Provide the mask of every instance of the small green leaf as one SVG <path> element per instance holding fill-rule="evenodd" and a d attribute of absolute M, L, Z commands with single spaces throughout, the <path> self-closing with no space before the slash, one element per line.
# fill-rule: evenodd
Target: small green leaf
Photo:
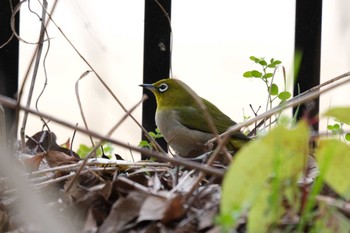
<path fill-rule="evenodd" d="M 333 125 L 333 130 L 339 130 L 341 128 L 340 124 L 337 123 Z"/>
<path fill-rule="evenodd" d="M 269 68 L 274 68 L 278 65 L 282 63 L 281 61 L 277 60 L 274 61 L 266 66 Z"/>
<path fill-rule="evenodd" d="M 140 141 L 140 142 L 138 146 L 141 147 L 149 147 L 149 142 L 145 140 L 144 140 Z"/>
<path fill-rule="evenodd" d="M 282 101 L 286 101 L 287 100 L 291 97 L 291 93 L 287 91 L 284 91 L 278 94 L 278 98 L 282 100 Z"/>
<path fill-rule="evenodd" d="M 350 107 L 336 107 L 331 109 L 329 109 L 325 114 L 324 112 L 324 116 L 335 117 L 337 121 L 342 122 L 346 124 L 350 124 Z"/>
<path fill-rule="evenodd" d="M 77 149 L 77 154 L 80 156 L 78 157 L 85 158 L 85 156 L 89 153 L 90 149 L 90 147 L 88 147 L 88 146 L 84 144 L 80 144 L 78 150 Z"/>
<path fill-rule="evenodd" d="M 348 134 L 345 134 L 345 139 L 346 141 L 350 141 L 350 133 L 346 133 Z"/>
<path fill-rule="evenodd" d="M 155 139 L 162 138 L 164 136 L 160 133 L 158 133 L 155 135 Z"/>
<path fill-rule="evenodd" d="M 262 59 L 262 60 L 259 61 L 259 64 L 263 66 L 267 66 L 267 62 L 266 61 Z"/>
<path fill-rule="evenodd" d="M 252 78 L 253 76 L 251 72 L 252 71 L 248 71 L 244 73 L 243 76 L 243 77 L 248 78 Z"/>
<path fill-rule="evenodd" d="M 275 60 L 272 64 L 276 65 L 274 66 L 281 64 L 282 62 L 278 60 Z"/>
<path fill-rule="evenodd" d="M 153 139 L 154 137 L 155 139 L 156 135 L 155 133 L 150 131 L 149 134 Z"/>
<path fill-rule="evenodd" d="M 278 91 L 278 86 L 276 84 L 272 84 L 269 89 L 269 91 L 270 95 L 274 96 L 278 95 L 279 89 Z"/>
<path fill-rule="evenodd" d="M 254 56 L 251 56 L 250 59 L 251 60 L 255 62 L 255 63 L 259 63 L 261 59 L 258 58 Z"/>
<path fill-rule="evenodd" d="M 251 73 L 253 77 L 257 78 L 261 78 L 262 77 L 262 73 L 256 70 L 252 70 Z"/>
<path fill-rule="evenodd" d="M 257 58 L 254 56 L 250 56 L 250 58 L 249 56 L 250 60 L 254 61 L 255 62 Z"/>
<path fill-rule="evenodd" d="M 262 78 L 266 79 L 269 78 L 273 77 L 273 73 L 267 73 L 265 74 L 264 74 Z"/>
<path fill-rule="evenodd" d="M 274 62 L 274 58 L 271 58 L 270 61 L 270 63 L 273 63 Z"/>
<path fill-rule="evenodd" d="M 334 129 L 333 125 L 327 125 L 327 129 L 331 131 L 335 130 Z"/>

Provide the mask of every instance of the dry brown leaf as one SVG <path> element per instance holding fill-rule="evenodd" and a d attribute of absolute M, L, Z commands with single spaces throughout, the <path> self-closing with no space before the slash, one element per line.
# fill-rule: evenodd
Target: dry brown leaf
<path fill-rule="evenodd" d="M 48 150 L 45 157 L 50 167 L 55 167 L 66 164 L 74 163 L 79 161 L 80 160 L 75 157 L 70 156 L 62 152 L 53 150 Z"/>
<path fill-rule="evenodd" d="M 45 153 L 43 152 L 32 156 L 32 155 L 25 154 L 21 154 L 18 158 L 18 159 L 26 171 L 29 172 L 37 171 L 39 168 L 41 162 L 45 155 Z"/>
<path fill-rule="evenodd" d="M 127 224 L 138 217 L 141 207 L 147 195 L 143 193 L 136 192 L 132 191 L 134 192 L 130 192 L 126 198 L 120 198 L 114 203 L 112 208 L 108 216 L 101 226 L 99 232 L 100 233 L 112 233 L 121 231 L 125 226 Z"/>
<path fill-rule="evenodd" d="M 70 139 L 69 137 L 66 141 L 65 143 L 64 141 L 64 143 L 60 145 L 60 147 L 67 148 L 71 148 Z"/>
<path fill-rule="evenodd" d="M 161 222 L 165 224 L 173 220 L 179 219 L 181 217 L 185 214 L 184 203 L 184 196 L 180 195 L 182 194 L 176 194 L 168 203 L 168 205 L 166 210 L 161 221 Z"/>
<path fill-rule="evenodd" d="M 184 213 L 183 203 L 184 204 L 183 196 L 178 194 L 173 196 L 172 198 L 166 198 L 167 194 L 160 196 L 153 195 L 149 195 L 144 202 L 141 208 L 138 220 L 138 222 L 145 221 L 156 221 L 161 220 L 161 222 L 165 224 L 173 220 L 180 218 Z M 166 193 L 170 193 L 163 191 L 162 194 Z"/>
<path fill-rule="evenodd" d="M 169 200 L 163 197 L 153 195 L 149 195 L 145 200 L 141 208 L 137 222 L 152 220 L 155 221 L 161 220 L 163 217 L 169 204 Z"/>

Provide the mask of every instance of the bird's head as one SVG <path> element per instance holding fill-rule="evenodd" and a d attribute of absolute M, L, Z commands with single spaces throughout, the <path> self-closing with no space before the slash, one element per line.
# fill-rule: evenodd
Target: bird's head
<path fill-rule="evenodd" d="M 175 79 L 163 79 L 151 84 L 141 84 L 140 86 L 145 88 L 151 91 L 155 96 L 157 103 L 157 107 L 161 109 L 164 108 L 168 108 L 177 106 L 184 105 L 192 104 L 194 100 L 189 91 L 193 92 L 186 84 L 179 80 Z"/>

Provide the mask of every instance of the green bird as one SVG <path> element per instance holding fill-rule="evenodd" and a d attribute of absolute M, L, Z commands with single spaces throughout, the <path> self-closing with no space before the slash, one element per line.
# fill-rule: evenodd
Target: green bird
<path fill-rule="evenodd" d="M 150 90 L 155 95 L 157 106 L 155 117 L 155 121 L 157 126 L 167 142 L 169 146 L 177 152 L 179 156 L 189 158 L 195 157 L 207 152 L 210 149 L 204 144 L 209 140 L 215 137 L 215 135 L 210 128 L 202 110 L 190 92 L 196 95 L 192 89 L 180 80 L 174 79 L 164 79 L 152 84 L 142 84 L 141 86 Z M 199 97 L 202 100 L 209 114 L 210 115 L 219 134 L 224 133 L 230 127 L 237 124 L 210 102 L 203 98 Z M 251 139 L 240 131 L 236 131 L 231 137 L 226 146 L 230 152 L 234 152 L 240 149 L 240 148 Z"/>

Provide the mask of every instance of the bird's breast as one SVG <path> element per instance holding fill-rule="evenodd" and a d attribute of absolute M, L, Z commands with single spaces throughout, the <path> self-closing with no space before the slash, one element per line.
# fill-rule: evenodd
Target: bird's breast
<path fill-rule="evenodd" d="M 179 115 L 176 110 L 158 110 L 156 113 L 156 117 L 155 119 L 157 126 L 163 135 L 168 144 L 177 152 L 183 157 L 194 157 L 199 155 L 207 151 L 207 147 L 204 146 L 205 143 L 212 138 L 214 138 L 212 134 L 192 129 L 187 128 L 181 121 Z"/>

